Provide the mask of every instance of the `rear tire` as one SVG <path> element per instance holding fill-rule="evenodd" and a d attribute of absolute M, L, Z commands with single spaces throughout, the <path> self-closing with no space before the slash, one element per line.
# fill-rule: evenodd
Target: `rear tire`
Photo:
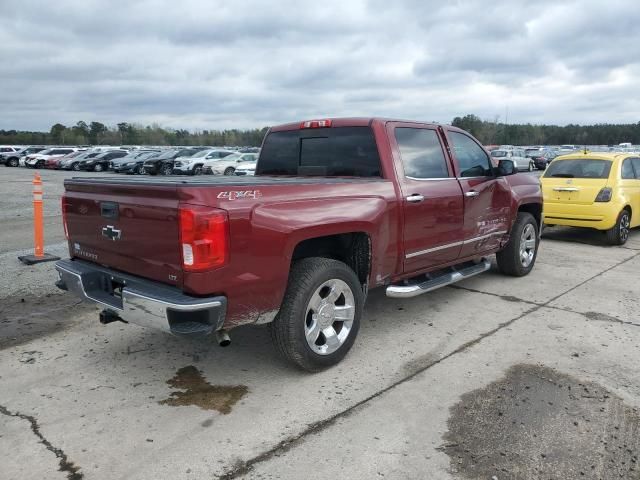
<path fill-rule="evenodd" d="M 80 171 L 80 166 L 78 162 L 72 164 L 71 169 L 74 171 Z"/>
<path fill-rule="evenodd" d="M 173 170 L 171 165 L 169 164 L 163 164 L 161 168 L 161 174 L 164 175 L 171 175 Z"/>
<path fill-rule="evenodd" d="M 234 175 L 235 171 L 236 170 L 232 167 L 229 167 L 224 170 L 224 175 L 229 176 Z"/>
<path fill-rule="evenodd" d="M 530 162 L 528 167 L 528 171 L 531 172 L 533 172 L 535 168 L 535 164 L 532 162 Z"/>
<path fill-rule="evenodd" d="M 614 227 L 606 231 L 607 242 L 612 245 L 622 245 L 627 242 L 629 235 L 631 215 L 628 209 L 624 209 L 619 215 Z"/>
<path fill-rule="evenodd" d="M 313 372 L 319 371 L 336 364 L 342 360 L 351 348 L 357 335 L 365 298 L 363 290 L 358 278 L 354 271 L 342 262 L 328 258 L 310 257 L 295 262 L 292 267 L 286 292 L 279 313 L 270 325 L 271 335 L 275 346 L 284 358 L 306 371 Z"/>
<path fill-rule="evenodd" d="M 530 213 L 524 212 L 519 212 L 510 234 L 510 239 L 505 248 L 496 254 L 497 263 L 499 269 L 503 274 L 518 277 L 527 275 L 532 269 L 535 263 L 539 244 L 538 225 L 535 219 Z"/>
<path fill-rule="evenodd" d="M 99 164 L 99 163 L 95 165 L 93 170 L 96 172 L 102 172 L 104 168 L 103 168 L 102 164 Z"/>

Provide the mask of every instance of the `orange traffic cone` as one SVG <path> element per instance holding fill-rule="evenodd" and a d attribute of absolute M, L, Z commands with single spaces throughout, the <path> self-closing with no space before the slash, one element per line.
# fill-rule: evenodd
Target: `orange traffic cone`
<path fill-rule="evenodd" d="M 20 256 L 17 258 L 25 264 L 30 265 L 43 262 L 59 260 L 61 258 L 48 254 L 44 253 L 43 197 L 42 181 L 39 172 L 36 171 L 33 182 L 33 196 L 34 218 L 34 255 Z"/>

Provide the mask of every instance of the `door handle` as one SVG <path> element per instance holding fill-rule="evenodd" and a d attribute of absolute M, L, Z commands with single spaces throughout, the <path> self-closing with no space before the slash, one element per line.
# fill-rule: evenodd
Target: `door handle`
<path fill-rule="evenodd" d="M 465 197 L 476 197 L 480 195 L 479 191 L 471 190 L 467 192 L 464 193 Z"/>
<path fill-rule="evenodd" d="M 413 194 L 411 195 L 406 197 L 407 202 L 416 203 L 421 202 L 424 200 L 424 196 L 419 194 Z"/>

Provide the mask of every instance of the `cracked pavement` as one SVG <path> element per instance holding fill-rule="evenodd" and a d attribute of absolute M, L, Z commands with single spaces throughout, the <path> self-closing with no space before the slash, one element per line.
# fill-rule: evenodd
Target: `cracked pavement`
<path fill-rule="evenodd" d="M 0 295 L 0 407 L 0 477 L 4 479 L 62 479 L 339 478 L 362 479 L 380 478 L 439 479 L 474 478 L 534 478 L 539 465 L 567 465 L 565 478 L 607 478 L 608 470 L 599 464 L 580 476 L 581 457 L 559 452 L 516 451 L 505 472 L 498 468 L 489 476 L 476 476 L 463 452 L 450 453 L 450 432 L 463 432 L 452 412 L 465 411 L 465 398 L 478 407 L 477 421 L 498 421 L 497 402 L 482 403 L 510 378 L 507 373 L 519 366 L 550 371 L 577 384 L 595 385 L 625 407 L 605 409 L 607 426 L 631 421 L 633 416 L 619 414 L 640 408 L 640 331 L 639 307 L 640 231 L 634 231 L 625 248 L 605 246 L 601 237 L 591 232 L 557 228 L 546 230 L 535 269 L 527 278 L 515 279 L 501 276 L 495 269 L 459 284 L 408 300 L 387 299 L 382 290 L 370 292 L 358 340 L 343 363 L 315 376 L 293 370 L 278 358 L 265 327 L 242 327 L 231 332 L 232 345 L 224 350 L 205 340 L 185 340 L 130 325 L 100 325 L 93 309 L 75 304 L 70 295 L 54 292 L 51 265 L 21 266 L 10 251 L 1 256 L 6 278 L 16 279 Z M 237 386 L 246 392 L 223 413 L 189 404 L 174 406 L 166 402 L 181 384 L 174 379 L 189 366 L 207 391 L 227 393 Z M 584 444 L 604 433 L 578 428 L 574 431 L 545 431 L 545 438 L 558 438 L 563 445 Z M 520 446 L 537 431 L 533 426 L 507 427 L 505 435 L 516 435 Z M 636 470 L 621 471 L 619 478 L 639 478 Z M 534 416 L 533 425 L 553 427 Z M 625 466 L 632 466 L 634 450 Z M 625 431 L 638 432 L 632 423 Z"/>

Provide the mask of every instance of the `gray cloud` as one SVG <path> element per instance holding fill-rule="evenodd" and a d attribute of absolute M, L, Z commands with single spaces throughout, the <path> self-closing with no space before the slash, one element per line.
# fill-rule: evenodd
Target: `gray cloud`
<path fill-rule="evenodd" d="M 509 121 L 543 123 L 639 122 L 640 98 L 636 93 L 640 80 L 640 12 L 636 0 L 502 1 L 459 0 L 450 2 L 365 0 L 349 2 L 242 1 L 232 2 L 196 0 L 168 2 L 150 0 L 135 2 L 4 0 L 0 5 L 0 106 L 0 128 L 48 129 L 52 123 L 98 120 L 110 124 L 124 121 L 190 128 L 257 127 L 318 116 L 375 115 L 449 122 L 454 116 L 473 112 L 484 118 L 504 117 L 508 109 Z"/>

